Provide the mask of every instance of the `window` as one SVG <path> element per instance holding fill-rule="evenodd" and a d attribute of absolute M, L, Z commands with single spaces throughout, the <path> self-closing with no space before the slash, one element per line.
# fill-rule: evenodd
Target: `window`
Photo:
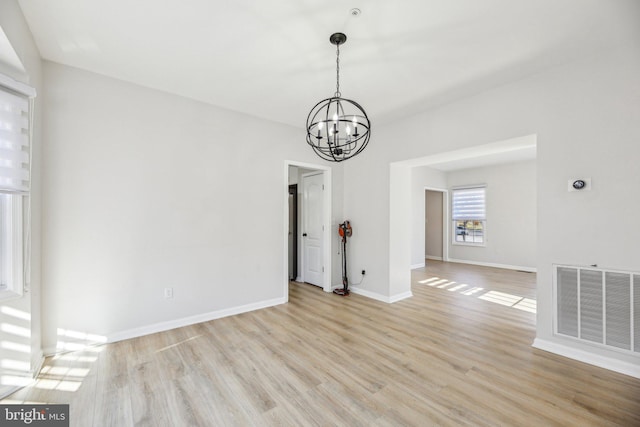
<path fill-rule="evenodd" d="M 0 193 L 0 298 L 13 296 L 22 294 L 22 276 L 23 272 L 22 263 L 22 196 L 9 194 L 4 194 Z"/>
<path fill-rule="evenodd" d="M 23 263 L 23 242 L 24 238 L 23 219 L 23 204 L 29 193 L 30 185 L 30 153 L 29 116 L 30 106 L 29 97 L 35 96 L 35 91 L 0 74 L 0 299 L 22 295 L 23 289 L 23 276 L 25 269 Z"/>
<path fill-rule="evenodd" d="M 474 186 L 472 187 L 456 188 L 452 190 L 452 208 L 453 240 L 453 244 L 463 244 L 484 246 L 486 239 L 486 211 L 485 202 L 486 186 Z"/>

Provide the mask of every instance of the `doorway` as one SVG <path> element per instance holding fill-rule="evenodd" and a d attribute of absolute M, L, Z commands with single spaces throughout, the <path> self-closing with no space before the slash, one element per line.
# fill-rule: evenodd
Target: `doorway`
<path fill-rule="evenodd" d="M 447 259 L 447 225 L 447 194 L 446 190 L 439 189 L 425 188 L 425 260 L 437 260 L 442 261 Z"/>
<path fill-rule="evenodd" d="M 288 240 L 288 252 L 289 280 L 292 281 L 296 280 L 298 273 L 298 238 L 297 240 L 298 232 L 298 184 L 289 185 L 289 217 Z"/>
<path fill-rule="evenodd" d="M 332 171 L 330 167 L 286 160 L 284 166 L 285 187 L 283 212 L 284 216 L 283 239 L 284 249 L 283 253 L 284 265 L 284 295 L 288 302 L 289 281 L 308 282 L 320 287 L 326 292 L 332 292 L 331 280 L 332 264 L 331 220 L 332 202 Z M 309 201 L 305 202 L 305 195 L 303 179 L 304 175 L 315 176 L 311 197 L 317 199 L 315 206 L 308 209 Z M 310 238 L 310 231 L 305 229 L 305 221 L 312 219 L 316 222 L 312 237 L 317 245 L 311 251 L 307 251 L 307 260 L 305 263 L 305 248 L 304 239 Z M 296 185 L 295 196 L 290 194 Z M 311 277 L 313 272 L 317 273 L 315 277 Z M 295 210 L 290 204 L 295 204 Z"/>
<path fill-rule="evenodd" d="M 411 264 L 407 265 L 407 261 L 412 259 L 412 250 L 416 245 L 412 246 L 412 227 L 411 227 L 413 207 L 421 205 L 423 196 L 422 185 L 418 192 L 413 192 L 412 173 L 414 169 L 424 166 L 428 166 L 435 171 L 447 172 L 456 169 L 467 169 L 529 159 L 535 159 L 537 151 L 537 135 L 533 134 L 496 142 L 413 159 L 389 163 L 389 195 L 390 199 L 389 208 L 389 289 L 395 300 L 411 296 Z M 419 222 L 423 221 L 422 215 L 413 217 Z M 418 239 L 422 239 L 422 233 L 414 235 Z M 415 195 L 421 198 L 416 204 Z M 447 243 L 445 250 L 451 246 Z M 450 257 L 445 251 L 444 256 Z M 447 260 L 452 261 L 452 257 Z"/>

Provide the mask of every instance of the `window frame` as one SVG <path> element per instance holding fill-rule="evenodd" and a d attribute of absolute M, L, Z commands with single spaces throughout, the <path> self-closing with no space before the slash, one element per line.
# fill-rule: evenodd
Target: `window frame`
<path fill-rule="evenodd" d="M 26 291 L 25 287 L 29 271 L 26 261 L 29 259 L 30 245 L 29 237 L 30 221 L 29 197 L 31 180 L 32 150 L 33 110 L 36 89 L 0 73 L 0 96 L 3 106 L 8 111 L 0 122 L 0 146 L 4 151 L 0 157 L 0 162 L 4 169 L 0 175 L 0 253 L 0 302 L 22 297 Z"/>
<path fill-rule="evenodd" d="M 487 184 L 479 184 L 477 185 L 469 185 L 459 186 L 451 188 L 451 212 L 449 220 L 452 228 L 451 237 L 451 244 L 458 246 L 481 247 L 486 247 L 487 239 L 487 220 L 486 216 L 487 204 Z M 483 193 L 483 200 L 482 213 L 471 214 L 470 216 L 455 216 L 456 196 L 456 192 L 467 190 L 475 190 L 477 189 L 482 189 Z M 457 223 L 460 221 L 465 221 L 482 222 L 482 242 L 477 242 L 457 241 Z"/>
<path fill-rule="evenodd" d="M 0 300 L 4 300 L 21 297 L 24 291 L 23 237 L 24 239 L 23 218 L 23 195 L 2 193 L 0 196 L 0 226 L 2 230 L 0 237 Z"/>

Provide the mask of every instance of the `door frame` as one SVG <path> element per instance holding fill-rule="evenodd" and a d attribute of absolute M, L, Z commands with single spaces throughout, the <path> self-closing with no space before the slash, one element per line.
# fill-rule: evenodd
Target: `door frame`
<path fill-rule="evenodd" d="M 424 202 L 426 205 L 426 191 L 431 191 L 443 193 L 442 194 L 442 261 L 449 261 L 448 251 L 449 253 L 449 232 L 450 234 L 449 225 L 450 224 L 449 217 L 449 197 L 448 190 L 434 187 L 424 186 Z M 426 246 L 425 249 L 425 261 L 426 259 Z M 425 227 L 425 234 L 426 232 L 426 225 Z M 426 217 L 426 211 L 425 214 Z"/>
<path fill-rule="evenodd" d="M 316 285 L 307 281 L 308 278 L 305 273 L 307 272 L 306 267 L 306 257 L 307 239 L 304 237 L 307 231 L 306 214 L 308 212 L 308 208 L 305 202 L 304 191 L 305 193 L 305 179 L 311 177 L 322 175 L 322 172 L 317 170 L 313 170 L 308 172 L 300 174 L 302 187 L 303 196 L 301 204 L 300 216 L 302 224 L 301 255 L 301 271 L 299 275 L 303 282 L 311 284 Z M 321 239 L 323 247 L 323 259 L 322 261 L 323 269 L 326 270 L 324 262 L 324 234 Z M 326 222 L 324 217 L 322 221 L 323 231 L 328 227 L 324 226 Z M 324 290 L 325 280 L 324 275 L 322 275 L 322 287 Z M 324 195 L 324 178 L 323 180 L 323 197 Z M 325 202 L 323 198 L 323 208 Z"/>
<path fill-rule="evenodd" d="M 297 267 L 298 267 L 298 218 L 298 184 L 291 184 L 289 187 L 289 195 L 292 196 L 291 200 L 293 204 L 289 211 L 289 225 L 288 232 L 292 233 L 290 248 L 289 247 L 290 255 L 288 268 L 292 273 L 292 279 L 295 280 L 298 275 Z M 292 214 L 293 218 L 290 218 Z M 289 276 L 291 280 L 291 275 L 289 275 Z"/>
<path fill-rule="evenodd" d="M 289 280 L 288 275 L 288 232 L 289 220 L 288 216 L 289 180 L 289 167 L 294 166 L 302 168 L 315 170 L 322 173 L 324 189 L 323 196 L 323 223 L 324 227 L 323 236 L 323 264 L 324 268 L 323 277 L 323 290 L 326 292 L 332 292 L 331 277 L 332 270 L 331 241 L 332 184 L 332 169 L 327 166 L 291 160 L 284 160 L 284 167 L 282 193 L 283 197 L 282 201 L 283 205 L 283 240 L 283 294 L 286 302 L 288 299 Z"/>

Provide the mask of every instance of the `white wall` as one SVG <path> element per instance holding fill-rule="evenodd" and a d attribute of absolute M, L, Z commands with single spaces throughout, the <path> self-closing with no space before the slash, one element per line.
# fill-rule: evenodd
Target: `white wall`
<path fill-rule="evenodd" d="M 117 339 L 138 335 L 183 323 L 284 301 L 286 246 L 284 223 L 287 178 L 283 171 L 284 160 L 298 160 L 309 163 L 320 162 L 306 144 L 299 130 L 53 63 L 45 62 L 46 101 L 44 191 L 44 300 L 44 348 L 50 353 L 69 339 L 58 334 L 60 329 Z M 164 299 L 163 289 L 173 287 L 174 298 Z"/>
<path fill-rule="evenodd" d="M 487 214 L 485 246 L 468 246 L 452 244 L 449 237 L 449 259 L 501 266 L 517 269 L 535 269 L 537 260 L 536 246 L 537 232 L 536 203 L 537 194 L 536 185 L 536 161 L 527 161 L 456 171 L 447 173 L 448 189 L 458 186 L 478 184 L 486 184 L 486 206 Z"/>
<path fill-rule="evenodd" d="M 410 117 L 404 121 L 376 127 L 369 149 L 345 167 L 345 212 L 363 231 L 357 245 L 355 268 L 368 268 L 368 281 L 379 294 L 392 296 L 410 276 L 404 272 L 411 263 L 411 241 L 409 233 L 393 244 L 389 237 L 390 219 L 411 222 L 411 199 L 399 193 L 404 185 L 411 187 L 411 178 L 396 170 L 402 165 L 390 163 L 526 135 L 537 134 L 537 190 L 538 248 L 537 252 L 538 290 L 537 338 L 589 354 L 638 365 L 638 357 L 576 343 L 552 335 L 552 263 L 564 263 L 582 265 L 592 264 L 625 270 L 640 271 L 640 256 L 637 243 L 640 239 L 640 227 L 627 227 L 624 233 L 615 233 L 615 224 L 635 224 L 640 207 L 640 198 L 629 197 L 640 188 L 637 160 L 640 156 L 640 38 L 623 48 L 554 68 L 546 72 Z M 567 180 L 573 177 L 592 177 L 593 191 L 567 193 Z"/>
<path fill-rule="evenodd" d="M 344 213 L 345 219 L 349 219 L 353 229 L 353 235 L 348 242 L 348 257 L 349 276 L 354 283 L 362 270 L 366 270 L 366 274 L 360 286 L 351 286 L 355 290 L 361 289 L 368 292 L 370 296 L 377 296 L 382 299 L 389 297 L 389 268 L 388 252 L 390 232 L 389 227 L 389 169 L 388 162 L 382 157 L 375 154 L 380 148 L 372 140 L 367 149 L 357 156 L 345 163 L 344 174 Z M 378 136 L 374 136 L 375 140 L 380 140 Z"/>
<path fill-rule="evenodd" d="M 31 236 L 30 291 L 20 299 L 0 303 L 0 323 L 18 327 L 28 331 L 27 337 L 10 333 L 4 327 L 0 333 L 0 341 L 14 343 L 29 349 L 28 351 L 17 351 L 9 349 L 6 345 L 0 346 L 0 396 L 11 390 L 13 385 L 18 385 L 24 383 L 19 377 L 32 377 L 42 362 L 40 301 L 41 287 L 41 214 L 42 124 L 42 67 L 40 56 L 17 1 L 13 0 L 3 0 L 0 4 L 0 26 L 5 34 L 24 67 L 26 74 L 22 74 L 12 67 L 0 67 L 3 72 L 8 72 L 12 78 L 36 88 L 38 95 L 35 101 L 35 115 L 33 124 L 31 194 L 32 219 L 31 224 Z M 20 366 L 9 370 L 8 366 Z"/>

